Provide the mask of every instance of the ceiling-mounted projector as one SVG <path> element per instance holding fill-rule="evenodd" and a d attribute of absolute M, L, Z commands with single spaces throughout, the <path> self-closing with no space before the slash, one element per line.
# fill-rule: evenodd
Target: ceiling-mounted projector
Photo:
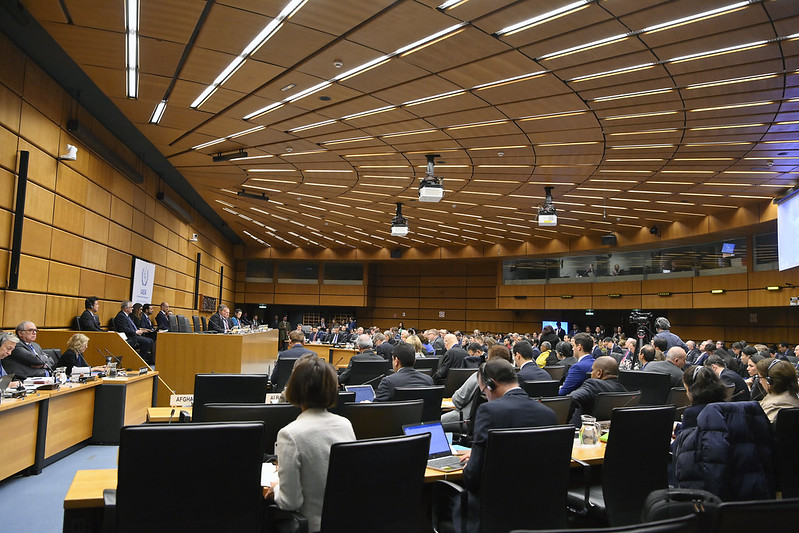
<path fill-rule="evenodd" d="M 422 180 L 419 187 L 419 200 L 422 202 L 438 202 L 442 200 L 444 192 L 443 185 L 443 179 L 434 175 L 434 157 L 440 157 L 436 154 L 426 154 L 427 162 L 427 168 L 425 177 Z"/>
<path fill-rule="evenodd" d="M 554 187 L 545 187 L 546 196 L 545 203 L 538 208 L 538 226 L 557 226 L 557 216 L 556 209 L 553 203 L 551 192 Z"/>
<path fill-rule="evenodd" d="M 401 206 L 402 208 L 402 203 L 397 203 L 396 214 L 392 221 L 391 231 L 391 235 L 395 237 L 403 237 L 407 236 L 409 232 L 409 228 L 406 219 L 402 215 Z"/>

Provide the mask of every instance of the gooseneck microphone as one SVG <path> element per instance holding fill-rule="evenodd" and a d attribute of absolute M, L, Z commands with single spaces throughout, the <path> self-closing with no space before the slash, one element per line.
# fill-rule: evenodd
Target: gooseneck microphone
<path fill-rule="evenodd" d="M 384 378 L 387 375 L 384 373 L 369 380 L 361 384 L 362 385 L 368 385 L 377 380 Z"/>

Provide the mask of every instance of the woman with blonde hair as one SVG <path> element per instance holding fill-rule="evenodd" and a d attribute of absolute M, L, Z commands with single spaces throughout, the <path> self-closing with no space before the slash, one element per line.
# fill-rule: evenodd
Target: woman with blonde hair
<path fill-rule="evenodd" d="M 403 341 L 412 346 L 414 350 L 416 358 L 426 357 L 426 351 L 417 335 L 410 335 Z"/>
<path fill-rule="evenodd" d="M 87 349 L 89 341 L 89 337 L 81 333 L 76 333 L 70 337 L 67 344 L 67 348 L 61 356 L 56 367 L 66 367 L 66 375 L 71 374 L 73 367 L 90 367 L 89 363 L 84 359 L 83 354 Z M 93 371 L 105 370 L 101 365 L 100 367 L 92 367 Z"/>

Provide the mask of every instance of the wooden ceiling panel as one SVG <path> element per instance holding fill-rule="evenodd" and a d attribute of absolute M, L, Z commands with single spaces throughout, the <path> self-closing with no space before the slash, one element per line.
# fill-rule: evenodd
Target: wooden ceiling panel
<path fill-rule="evenodd" d="M 269 82 L 278 76 L 283 73 L 283 68 L 251 59 L 243 64 L 224 85 L 224 87 L 233 90 L 246 94 L 253 91 L 253 88 Z"/>
<path fill-rule="evenodd" d="M 175 43 L 185 46 L 193 32 L 203 8 L 203 3 L 192 0 L 174 0 L 169 2 L 157 2 L 147 5 L 146 9 L 141 10 L 140 34 L 144 37 Z"/>
<path fill-rule="evenodd" d="M 73 2 L 65 2 L 68 9 L 74 25 L 78 27 L 101 29 L 116 32 L 125 32 L 124 2 Z"/>
<path fill-rule="evenodd" d="M 253 55 L 254 59 L 286 68 L 303 61 L 334 41 L 336 36 L 292 23 L 286 23 L 276 34 Z"/>
<path fill-rule="evenodd" d="M 366 2 L 359 0 L 322 0 L 306 4 L 297 14 L 292 17 L 291 22 L 295 24 L 317 29 L 332 35 L 341 35 L 387 8 L 393 8 L 394 0 L 377 0 Z"/>
<path fill-rule="evenodd" d="M 70 51 L 70 56 L 80 65 L 100 66 L 124 70 L 125 65 L 124 44 L 124 34 L 105 30 L 72 26 L 61 24 L 43 23 L 44 27 L 53 38 L 63 47 Z"/>
<path fill-rule="evenodd" d="M 475 91 L 476 95 L 493 105 L 498 105 L 511 102 L 517 102 L 521 99 L 530 100 L 538 98 L 551 97 L 557 95 L 571 95 L 572 93 L 568 86 L 551 74 L 536 77 L 532 79 L 495 87 L 487 88 L 483 90 Z"/>
<path fill-rule="evenodd" d="M 184 45 L 150 38 L 140 38 L 140 72 L 154 75 L 163 76 L 171 79 L 174 73 L 184 49 Z"/>
<path fill-rule="evenodd" d="M 429 72 L 415 65 L 409 63 L 400 58 L 395 57 L 388 63 L 368 70 L 351 78 L 339 82 L 340 84 L 364 93 L 372 93 L 387 87 L 391 87 L 406 83 L 429 75 Z"/>
<path fill-rule="evenodd" d="M 421 48 L 416 51 L 403 56 L 404 60 L 429 71 L 436 72 L 453 68 L 480 59 L 507 51 L 508 47 L 498 40 L 484 34 L 473 27 L 468 26 L 448 38 Z"/>
<path fill-rule="evenodd" d="M 222 4 L 216 3 L 212 6 L 194 45 L 198 48 L 202 48 L 236 56 L 242 51 L 277 14 L 277 12 L 268 16 L 264 16 L 248 11 L 232 8 Z M 263 46 L 270 46 L 271 42 Z"/>

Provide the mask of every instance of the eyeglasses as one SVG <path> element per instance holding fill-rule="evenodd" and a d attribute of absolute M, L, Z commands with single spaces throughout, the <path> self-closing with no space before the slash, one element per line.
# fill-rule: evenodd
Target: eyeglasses
<path fill-rule="evenodd" d="M 23 331 L 33 333 L 38 333 L 38 329 L 26 329 Z"/>

